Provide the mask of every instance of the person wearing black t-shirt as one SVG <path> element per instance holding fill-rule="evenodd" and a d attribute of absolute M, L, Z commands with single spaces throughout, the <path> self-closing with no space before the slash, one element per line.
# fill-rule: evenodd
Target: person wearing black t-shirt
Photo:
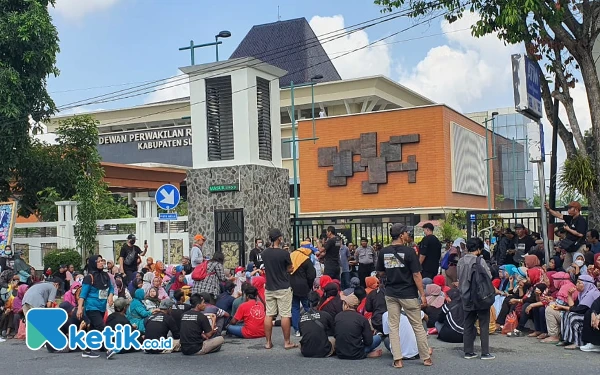
<path fill-rule="evenodd" d="M 180 351 L 180 335 L 179 328 L 174 320 L 171 316 L 170 313 L 174 303 L 169 299 L 161 301 L 159 308 L 161 310 L 152 314 L 147 320 L 145 324 L 145 339 L 151 339 L 156 340 L 167 339 L 169 332 L 171 332 L 173 340 L 173 346 L 171 349 L 159 350 L 145 350 L 146 353 L 151 354 L 166 354 Z"/>
<path fill-rule="evenodd" d="M 563 228 L 566 232 L 566 238 L 560 242 L 561 246 L 566 252 L 563 262 L 563 268 L 566 269 L 571 266 L 573 259 L 573 253 L 579 251 L 584 254 L 585 250 L 580 248 L 585 245 L 585 236 L 588 229 L 588 224 L 585 218 L 581 214 L 582 205 L 578 202 L 574 201 L 568 205 L 568 215 L 565 215 L 550 208 L 547 202 L 543 203 L 552 216 L 565 221 Z"/>
<path fill-rule="evenodd" d="M 114 312 L 110 314 L 107 318 L 106 322 L 106 326 L 111 328 L 116 331 L 116 326 L 119 325 L 125 326 L 127 325 L 131 326 L 129 319 L 125 316 L 127 309 L 129 305 L 129 301 L 124 298 L 116 298 L 113 304 Z M 123 349 L 119 351 L 112 351 L 116 354 L 132 353 L 137 351 L 133 346 L 128 349 Z M 141 335 L 137 340 L 141 343 L 144 341 Z M 132 326 L 132 331 L 135 330 Z"/>
<path fill-rule="evenodd" d="M 224 337 L 217 335 L 217 328 L 213 329 L 211 324 L 203 312 L 206 306 L 206 302 L 201 295 L 196 293 L 190 297 L 190 301 L 191 309 L 186 312 L 182 315 L 180 330 L 180 341 L 182 354 L 187 355 L 200 355 L 207 354 L 219 351 L 224 342 Z"/>
<path fill-rule="evenodd" d="M 130 234 L 127 238 L 127 242 L 122 246 L 119 257 L 119 273 L 124 273 L 126 276 L 124 281 L 127 286 L 131 280 L 134 273 L 137 272 L 138 266 L 137 264 L 138 256 L 143 256 L 147 253 L 148 247 L 147 243 L 144 244 L 144 252 L 135 244 L 136 240 L 136 235 Z"/>
<path fill-rule="evenodd" d="M 336 236 L 336 229 L 332 226 L 328 226 L 326 234 L 327 238 L 325 243 L 318 253 L 319 258 L 323 260 L 324 266 L 324 274 L 329 276 L 333 279 L 340 280 L 340 254 L 341 242 L 340 238 Z"/>
<path fill-rule="evenodd" d="M 317 358 L 323 358 L 331 356 L 335 351 L 335 343 L 334 318 L 327 312 L 317 310 L 320 297 L 315 291 L 309 293 L 308 298 L 310 309 L 300 317 L 299 327 L 302 338 L 300 342 L 300 351 L 304 357 Z"/>
<path fill-rule="evenodd" d="M 382 340 L 379 335 L 373 335 L 368 320 L 362 315 L 356 311 L 360 303 L 359 299 L 353 294 L 343 297 L 343 311 L 335 316 L 335 348 L 338 358 L 355 360 L 364 359 L 365 357 L 374 358 L 382 356 L 382 350 L 377 348 L 381 344 Z"/>
<path fill-rule="evenodd" d="M 262 252 L 265 248 L 263 240 L 259 238 L 255 239 L 255 248 L 250 251 L 249 258 L 249 262 L 253 262 L 257 269 L 260 269 L 260 267 L 263 263 L 262 256 Z"/>
<path fill-rule="evenodd" d="M 177 327 L 181 327 L 181 321 L 183 314 L 187 311 L 191 309 L 191 307 L 189 304 L 185 304 L 185 300 L 186 298 L 184 293 L 180 288 L 174 292 L 173 297 L 175 303 L 172 308 L 170 313 L 171 317 L 176 321 Z"/>
<path fill-rule="evenodd" d="M 390 331 L 390 340 L 394 359 L 393 366 L 397 368 L 402 368 L 402 353 L 399 334 L 400 315 L 402 309 L 409 320 L 415 334 L 420 357 L 424 362 L 424 366 L 431 366 L 432 362 L 426 333 L 422 324 L 421 315 L 421 308 L 428 306 L 422 282 L 421 265 L 414 249 L 407 245 L 412 241 L 408 228 L 402 224 L 394 224 L 390 229 L 390 235 L 392 239 L 392 244 L 381 251 L 378 258 L 377 269 L 381 277 L 385 275 L 387 279 L 385 286 L 386 303 L 388 311 L 388 319 Z"/>
<path fill-rule="evenodd" d="M 532 236 L 529 235 L 527 228 L 522 224 L 516 224 L 515 227 L 516 236 L 515 237 L 515 250 L 514 261 L 518 266 L 524 260 L 524 256 L 528 253 L 531 248 L 535 246 L 535 241 Z"/>
<path fill-rule="evenodd" d="M 434 226 L 430 223 L 425 223 L 423 226 L 425 236 L 419 244 L 419 261 L 422 267 L 422 271 L 421 273 L 423 278 L 429 278 L 433 279 L 438 274 L 439 270 L 441 254 L 441 243 L 437 237 L 433 234 L 434 230 Z"/>

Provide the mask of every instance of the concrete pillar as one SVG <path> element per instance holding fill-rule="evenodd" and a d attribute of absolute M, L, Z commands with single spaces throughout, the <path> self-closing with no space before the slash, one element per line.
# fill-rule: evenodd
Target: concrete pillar
<path fill-rule="evenodd" d="M 143 249 L 143 241 L 147 239 L 149 248 L 146 256 L 150 256 L 156 259 L 162 259 L 162 241 L 158 240 L 155 240 L 155 235 L 154 218 L 157 217 L 157 207 L 154 198 L 148 197 L 136 197 L 135 200 L 137 208 L 136 236 L 138 240 L 138 246 Z"/>
<path fill-rule="evenodd" d="M 74 227 L 76 223 L 77 211 L 77 201 L 61 201 L 55 202 L 58 211 L 57 232 L 57 248 L 61 249 L 67 248 L 74 249 L 78 248 L 76 243 Z"/>

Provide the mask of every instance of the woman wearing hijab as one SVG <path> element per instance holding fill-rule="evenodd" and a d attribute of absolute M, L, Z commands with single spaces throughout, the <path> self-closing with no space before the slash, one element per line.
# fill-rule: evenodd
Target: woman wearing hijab
<path fill-rule="evenodd" d="M 464 323 L 464 312 L 460 292 L 456 289 L 451 289 L 448 293 L 449 302 L 444 304 L 437 322 L 435 325 L 438 332 L 438 340 L 451 343 L 463 343 Z"/>
<path fill-rule="evenodd" d="M 354 293 L 354 289 L 359 286 L 360 286 L 360 279 L 357 277 L 353 277 L 350 281 L 350 287 L 346 289 L 345 288 L 342 292 L 344 296 L 349 296 L 349 295 Z"/>
<path fill-rule="evenodd" d="M 143 279 L 144 275 L 140 272 L 136 272 L 133 277 L 131 281 L 129 282 L 128 289 L 132 297 L 136 289 L 138 289 L 138 286 L 141 282 L 143 288 Z"/>
<path fill-rule="evenodd" d="M 365 281 L 366 289 L 365 289 L 367 296 L 374 290 L 378 289 L 379 287 L 379 279 L 374 276 L 370 276 L 365 278 Z"/>
<path fill-rule="evenodd" d="M 142 270 L 146 272 L 154 272 L 155 268 L 155 266 L 154 261 L 152 257 L 147 257 L 146 260 L 147 260 L 147 264 L 144 266 Z"/>
<path fill-rule="evenodd" d="M 540 267 L 540 262 L 539 258 L 535 255 L 525 255 L 524 258 L 524 263 L 526 268 L 530 269 L 536 267 Z"/>
<path fill-rule="evenodd" d="M 441 310 L 445 302 L 445 298 L 443 294 L 440 286 L 435 284 L 428 284 L 425 289 L 425 294 L 427 301 L 427 307 L 424 308 L 424 312 L 428 317 L 427 324 L 427 328 L 434 328 L 437 321 L 438 321 Z"/>
<path fill-rule="evenodd" d="M 581 338 L 586 345 L 580 347 L 580 350 L 586 352 L 600 352 L 600 297 L 594 301 L 594 302 L 589 310 L 585 314 Z"/>
<path fill-rule="evenodd" d="M 334 319 L 337 314 L 343 311 L 342 301 L 339 295 L 339 289 L 337 284 L 331 282 L 325 286 L 323 295 L 320 302 L 318 306 L 318 310 L 328 312 Z"/>
<path fill-rule="evenodd" d="M 77 292 L 77 290 L 81 287 L 81 283 L 77 282 L 73 282 L 70 287 L 69 291 L 66 292 L 63 297 L 63 302 L 67 302 L 73 306 L 71 307 L 75 307 L 77 306 L 77 302 L 75 296 Z"/>
<path fill-rule="evenodd" d="M 579 294 L 578 301 L 568 307 L 560 305 L 560 309 L 565 312 L 562 313 L 561 332 L 562 341 L 556 346 L 564 346 L 568 350 L 574 350 L 584 345 L 581 336 L 583 325 L 585 315 L 597 298 L 600 298 L 600 292 L 595 285 L 592 278 L 588 275 L 582 275 L 577 282 L 575 289 Z M 569 292 L 573 292 L 571 289 Z"/>
<path fill-rule="evenodd" d="M 144 291 L 144 293 L 148 293 L 147 292 L 153 285 L 153 281 L 155 277 L 154 273 L 150 272 L 147 272 L 147 273 L 143 275 L 143 283 L 142 288 Z"/>
<path fill-rule="evenodd" d="M 155 263 L 154 270 L 154 275 L 162 280 L 165 276 L 165 266 L 163 262 L 162 261 L 158 261 Z"/>
<path fill-rule="evenodd" d="M 162 279 L 158 277 L 154 277 L 152 281 L 152 288 L 156 288 L 158 295 L 158 299 L 161 301 L 166 299 L 169 298 L 169 297 L 162 285 L 163 279 Z"/>
<path fill-rule="evenodd" d="M 448 251 L 449 252 L 448 259 L 448 269 L 445 270 L 446 281 L 446 285 L 451 285 L 458 281 L 457 271 L 457 267 L 458 261 L 461 256 L 461 253 L 465 247 L 466 243 L 464 239 L 458 237 Z"/>
<path fill-rule="evenodd" d="M 527 282 L 527 267 L 523 267 L 515 268 L 509 268 L 513 273 L 510 283 L 515 285 L 513 289 L 509 289 L 508 294 L 504 300 L 496 321 L 499 330 L 502 329 L 506 321 L 506 318 L 510 312 L 514 311 L 522 304 L 524 296 L 531 287 Z"/>
<path fill-rule="evenodd" d="M 585 259 L 584 255 L 580 252 L 573 253 L 573 262 L 567 271 L 571 276 L 573 281 L 577 280 L 580 275 L 587 275 L 587 267 L 585 264 Z"/>
<path fill-rule="evenodd" d="M 145 294 L 143 289 L 137 289 L 134 294 L 134 297 L 127 311 L 126 316 L 127 318 L 134 327 L 143 334 L 145 333 L 145 326 L 144 324 L 145 318 L 149 317 L 153 312 L 157 312 L 161 310 L 148 311 L 145 306 L 144 303 Z"/>
<path fill-rule="evenodd" d="M 549 262 L 547 267 L 547 271 L 564 272 L 564 270 L 562 266 L 563 265 L 563 261 L 560 256 L 561 255 L 557 255 L 553 257 L 552 257 Z"/>
<path fill-rule="evenodd" d="M 594 255 L 594 260 L 593 264 L 587 267 L 588 274 L 592 277 L 597 284 L 600 283 L 600 253 Z"/>
<path fill-rule="evenodd" d="M 171 284 L 169 292 L 170 296 L 171 296 L 171 298 L 175 291 L 180 289 L 186 286 L 185 274 L 181 271 L 176 273 L 175 277 L 175 281 Z"/>
<path fill-rule="evenodd" d="M 124 286 L 123 278 L 122 274 L 117 273 L 114 277 L 115 282 L 116 286 L 115 293 L 115 298 L 123 298 L 130 302 L 132 299 L 128 289 Z M 109 306 L 107 307 L 108 315 L 109 315 L 115 312 L 114 306 Z"/>
<path fill-rule="evenodd" d="M 573 306 L 577 300 L 578 294 L 569 274 L 565 272 L 558 272 L 552 275 L 553 285 L 554 289 L 558 292 L 555 293 L 556 299 L 547 306 L 545 310 L 545 314 L 549 337 L 540 341 L 543 343 L 548 343 L 555 344 L 560 342 L 559 336 L 561 332 L 561 315 L 562 307 L 566 307 Z"/>
<path fill-rule="evenodd" d="M 102 332 L 104 329 L 104 316 L 108 305 L 112 306 L 113 302 L 113 295 L 114 291 L 108 273 L 104 271 L 104 261 L 102 257 L 98 255 L 94 255 L 89 258 L 88 265 L 88 274 L 84 279 L 82 285 L 78 303 L 77 317 L 79 320 L 83 319 L 84 309 L 86 315 L 89 320 L 89 329 Z M 98 357 L 88 349 L 83 351 L 82 357 Z M 115 353 L 110 350 L 106 353 L 108 359 Z"/>

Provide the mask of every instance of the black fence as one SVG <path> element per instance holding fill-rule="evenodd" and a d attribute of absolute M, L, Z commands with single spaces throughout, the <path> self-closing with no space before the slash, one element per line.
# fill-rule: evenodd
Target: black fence
<path fill-rule="evenodd" d="M 401 223 L 409 226 L 413 226 L 419 223 L 420 219 L 419 215 L 411 214 L 403 214 L 405 215 L 382 216 L 355 216 L 333 217 L 317 217 L 295 218 L 291 218 L 292 234 L 298 233 L 299 243 L 306 238 L 319 238 L 327 229 L 327 227 L 332 226 L 336 228 L 336 232 L 347 242 L 355 243 L 363 237 L 368 238 L 370 243 L 380 243 L 385 245 L 390 243 L 389 228 L 396 223 Z"/>

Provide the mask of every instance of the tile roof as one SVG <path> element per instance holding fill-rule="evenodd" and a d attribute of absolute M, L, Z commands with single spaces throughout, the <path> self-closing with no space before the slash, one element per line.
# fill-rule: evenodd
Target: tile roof
<path fill-rule="evenodd" d="M 310 78 L 321 74 L 323 78 L 318 82 L 326 82 L 342 80 L 340 76 L 322 46 L 314 32 L 305 18 L 289 20 L 254 26 L 252 28 L 233 53 L 230 58 L 253 57 L 288 71 L 288 74 L 280 78 L 280 87 L 289 86 L 291 81 L 297 84 L 310 82 Z"/>

